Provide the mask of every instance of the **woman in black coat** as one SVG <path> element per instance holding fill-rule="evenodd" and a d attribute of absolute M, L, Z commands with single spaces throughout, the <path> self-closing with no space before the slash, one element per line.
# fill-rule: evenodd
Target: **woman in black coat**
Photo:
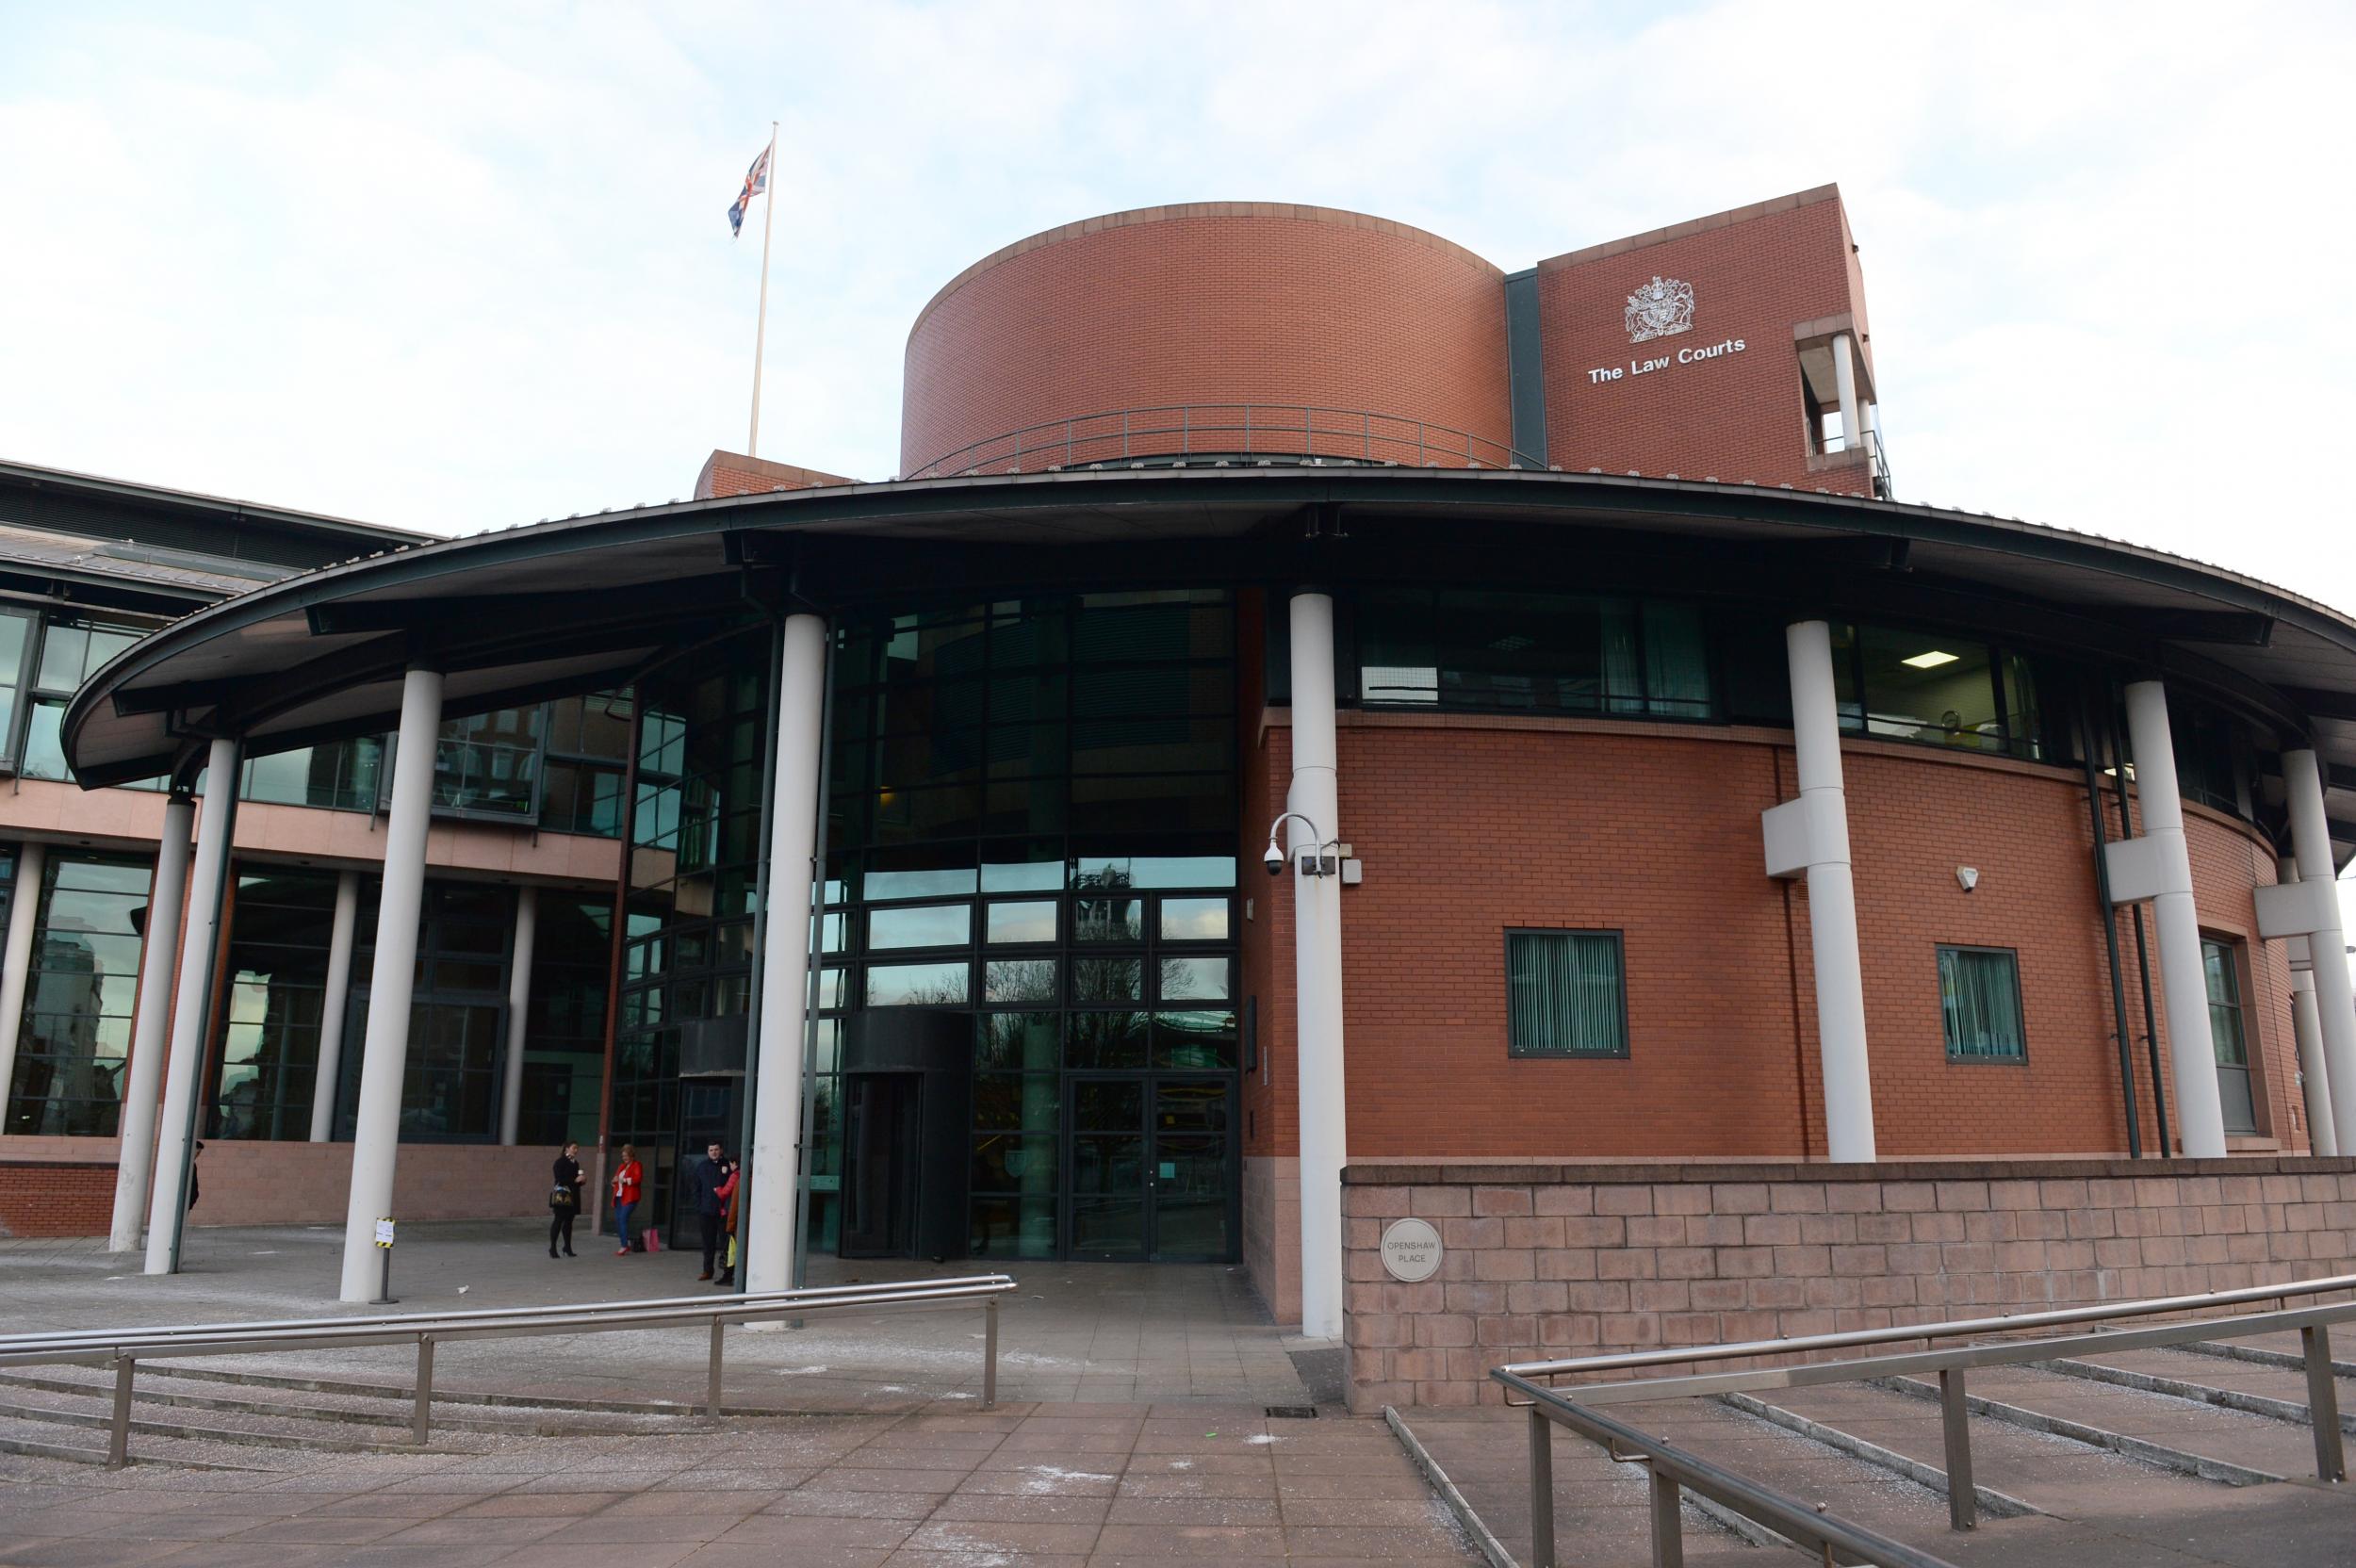
<path fill-rule="evenodd" d="M 554 1163 L 551 1195 L 551 1227 L 549 1236 L 549 1255 L 558 1258 L 561 1239 L 563 1257 L 573 1257 L 572 1230 L 580 1206 L 583 1177 L 582 1169 L 576 1157 L 579 1151 L 579 1143 L 567 1142 Z M 569 1194 L 569 1201 L 560 1201 L 557 1195 L 560 1189 Z"/>

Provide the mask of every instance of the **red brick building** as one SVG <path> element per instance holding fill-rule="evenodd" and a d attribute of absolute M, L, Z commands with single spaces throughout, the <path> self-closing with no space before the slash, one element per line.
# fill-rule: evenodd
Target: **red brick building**
<path fill-rule="evenodd" d="M 2042 1182 L 2115 1182 L 2128 1157 L 2175 1209 L 2217 1208 L 2234 1156 L 2269 1181 L 2341 1183 L 2356 1135 L 2356 1019 L 2331 878 L 2356 843 L 2356 622 L 2290 592 L 2127 544 L 1893 500 L 1857 242 L 1829 186 L 1506 271 L 1443 238 L 1363 215 L 1255 203 L 1153 207 L 1051 230 L 983 259 L 941 290 L 908 336 L 900 478 L 872 484 L 715 451 L 692 501 L 428 546 L 264 588 L 159 631 L 82 691 L 65 730 L 84 784 L 189 770 L 208 747 L 391 730 L 568 688 L 636 694 L 604 1135 L 670 1151 L 741 1127 L 752 1160 L 751 1279 L 779 1279 L 795 1246 L 869 1255 L 1239 1260 L 1282 1316 L 1348 1340 L 1365 1397 L 1460 1397 L 1507 1350 L 1690 1334 L 1786 1310 L 1883 1314 L 1950 1299 L 2102 1298 L 2165 1269 L 2246 1270 L 2349 1255 L 2340 1188 L 2280 1220 L 2299 1250 L 2243 1257 L 2265 1215 L 2121 1255 L 2012 1250 Z M 1860 1238 L 1861 1187 L 1939 1200 L 1954 1161 L 1978 1162 L 1978 1221 L 1922 1225 L 1875 1303 L 1838 1282 Z M 1447 1256 L 1428 1281 L 1384 1264 L 1388 1222 L 1430 1216 Z M 392 1171 L 391 1140 L 362 1108 L 352 1168 L 355 1216 Z M 1741 1214 L 1809 1214 L 1759 1288 Z M 386 885 L 402 854 L 395 775 Z"/>

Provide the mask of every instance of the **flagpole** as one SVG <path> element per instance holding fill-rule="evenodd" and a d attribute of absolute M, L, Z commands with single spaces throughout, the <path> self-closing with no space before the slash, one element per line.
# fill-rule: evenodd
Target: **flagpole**
<path fill-rule="evenodd" d="M 765 342 L 766 299 L 770 259 L 770 240 L 774 223 L 776 171 L 774 157 L 778 123 L 773 121 L 771 143 L 764 160 L 765 183 L 770 188 L 763 192 L 768 204 L 764 215 L 763 249 L 750 416 L 746 451 L 748 457 L 757 456 L 762 364 Z"/>

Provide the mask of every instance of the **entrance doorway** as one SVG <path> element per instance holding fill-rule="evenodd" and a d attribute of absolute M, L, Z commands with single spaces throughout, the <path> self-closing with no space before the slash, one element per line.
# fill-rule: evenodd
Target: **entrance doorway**
<path fill-rule="evenodd" d="M 922 1141 L 923 1076 L 914 1072 L 856 1072 L 845 1075 L 843 1163 L 839 1255 L 847 1258 L 911 1257 L 916 1250 L 918 1153 Z"/>
<path fill-rule="evenodd" d="M 1169 1074 L 1069 1074 L 1065 1137 L 1071 1198 L 1066 1253 L 1072 1258 L 1123 1261 L 1232 1261 L 1236 1229 L 1235 1190 L 1230 1168 L 1233 1147 L 1233 1085 L 1229 1078 Z"/>

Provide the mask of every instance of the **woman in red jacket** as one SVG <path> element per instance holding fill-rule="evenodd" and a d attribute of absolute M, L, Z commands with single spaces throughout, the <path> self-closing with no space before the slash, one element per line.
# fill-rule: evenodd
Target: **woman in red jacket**
<path fill-rule="evenodd" d="M 640 1199 L 644 1170 L 634 1152 L 634 1146 L 625 1143 L 620 1150 L 620 1162 L 613 1177 L 612 1189 L 619 1245 L 616 1256 L 626 1255 L 631 1250 L 630 1226 L 632 1211 Z"/>

